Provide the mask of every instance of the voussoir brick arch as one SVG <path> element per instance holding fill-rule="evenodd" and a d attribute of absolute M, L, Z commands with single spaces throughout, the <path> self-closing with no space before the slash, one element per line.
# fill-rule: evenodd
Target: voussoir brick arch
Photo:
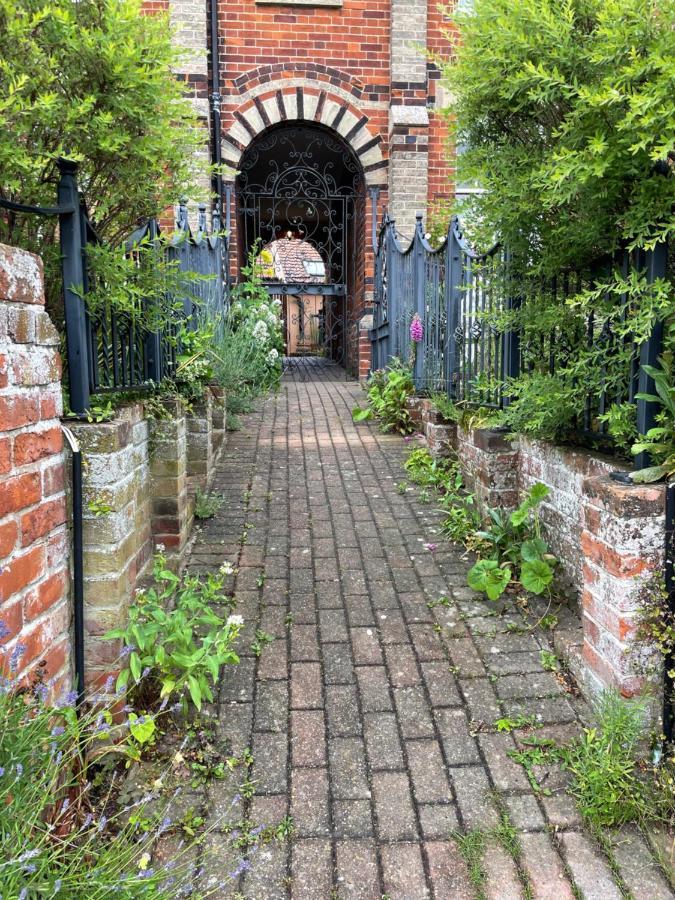
<path fill-rule="evenodd" d="M 270 85 L 267 90 L 248 99 L 232 112 L 233 120 L 223 136 L 222 147 L 223 161 L 236 171 L 243 152 L 257 136 L 276 124 L 287 122 L 318 123 L 338 133 L 351 148 L 363 167 L 367 184 L 374 184 L 382 182 L 387 163 L 382 154 L 381 137 L 369 127 L 369 119 L 337 92 L 330 92 L 317 87 Z"/>

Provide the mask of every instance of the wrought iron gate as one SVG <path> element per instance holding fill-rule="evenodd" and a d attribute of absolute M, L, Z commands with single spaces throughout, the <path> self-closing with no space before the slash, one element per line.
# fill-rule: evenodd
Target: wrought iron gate
<path fill-rule="evenodd" d="M 237 202 L 240 232 L 245 254 L 256 246 L 264 254 L 264 278 L 270 294 L 281 299 L 284 312 L 288 355 L 325 355 L 340 363 L 345 363 L 348 322 L 348 296 L 354 285 L 356 260 L 356 204 L 364 189 L 360 164 L 340 138 L 317 126 L 281 125 L 269 130 L 247 150 L 242 159 L 237 184 Z"/>

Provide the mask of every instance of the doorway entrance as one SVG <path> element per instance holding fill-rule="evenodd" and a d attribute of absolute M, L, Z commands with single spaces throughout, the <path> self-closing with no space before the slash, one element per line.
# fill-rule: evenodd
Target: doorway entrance
<path fill-rule="evenodd" d="M 282 123 L 267 130 L 248 147 L 241 160 L 236 185 L 240 263 L 255 249 L 265 253 L 264 280 L 271 295 L 282 301 L 287 356 L 322 356 L 348 368 L 353 363 L 352 335 L 355 331 L 355 302 L 358 292 L 363 290 L 363 241 L 358 240 L 364 217 L 364 178 L 360 163 L 341 137 L 320 125 Z"/>

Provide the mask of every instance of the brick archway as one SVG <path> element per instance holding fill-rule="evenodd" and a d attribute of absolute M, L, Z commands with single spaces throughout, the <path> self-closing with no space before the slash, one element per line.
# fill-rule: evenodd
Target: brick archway
<path fill-rule="evenodd" d="M 242 155 L 254 139 L 271 127 L 280 123 L 318 124 L 333 131 L 349 145 L 363 169 L 366 185 L 382 184 L 387 164 L 381 149 L 381 138 L 369 125 L 369 117 L 363 114 L 348 100 L 346 91 L 342 89 L 324 90 L 317 86 L 293 85 L 289 86 L 287 80 L 267 83 L 263 92 L 254 92 L 232 112 L 233 120 L 222 137 L 222 160 L 236 171 Z"/>

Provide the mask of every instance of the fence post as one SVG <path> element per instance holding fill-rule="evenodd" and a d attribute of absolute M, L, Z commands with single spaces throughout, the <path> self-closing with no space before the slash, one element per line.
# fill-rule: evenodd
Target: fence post
<path fill-rule="evenodd" d="M 392 357 L 400 355 L 400 349 L 398 343 L 398 334 L 400 310 L 400 283 L 399 266 L 400 256 L 395 245 L 395 220 L 389 218 L 384 239 L 388 256 L 388 267 L 387 274 L 388 282 L 387 287 L 388 293 L 387 316 L 389 323 L 388 336 L 384 364 L 388 365 Z"/>
<path fill-rule="evenodd" d="M 520 344 L 520 330 L 510 326 L 503 334 L 502 344 L 503 364 L 503 380 L 519 378 L 521 357 Z M 503 262 L 507 287 L 505 301 L 505 306 L 507 311 L 517 310 L 521 304 L 521 297 L 515 293 L 511 262 L 512 258 L 510 253 L 506 251 L 503 256 Z M 504 407 L 509 405 L 510 397 L 502 392 L 500 399 L 500 405 Z"/>
<path fill-rule="evenodd" d="M 426 299 L 425 256 L 426 252 L 423 243 L 424 237 L 422 213 L 417 213 L 414 238 L 415 246 L 413 250 L 414 254 L 414 279 L 413 283 L 415 295 L 415 310 L 423 325 L 423 340 L 415 345 L 414 381 L 416 389 L 424 388 L 425 356 L 426 332 L 427 327 L 426 314 Z"/>
<path fill-rule="evenodd" d="M 650 337 L 640 347 L 640 367 L 638 375 L 638 393 L 654 393 L 655 388 L 654 381 L 644 370 L 645 365 L 656 366 L 663 346 L 663 324 L 660 320 L 654 324 Z M 665 278 L 667 263 L 667 244 L 663 242 L 646 253 L 646 271 L 647 281 L 650 285 L 660 278 Z M 656 417 L 659 407 L 658 403 L 637 399 L 637 427 L 639 435 L 644 435 L 656 424 Z M 637 470 L 645 468 L 651 464 L 649 456 L 645 451 L 634 457 L 634 468 Z"/>
<path fill-rule="evenodd" d="M 157 384 L 161 382 L 162 378 L 161 371 L 161 329 L 147 333 L 145 340 L 145 358 L 146 378 Z M 149 223 L 148 234 L 153 250 L 153 255 L 158 255 L 162 252 L 159 242 L 159 231 L 157 221 L 154 217 Z"/>
<path fill-rule="evenodd" d="M 446 277 L 445 281 L 446 321 L 445 371 L 446 385 L 446 392 L 451 400 L 457 399 L 457 387 L 459 379 L 459 361 L 457 335 L 457 330 L 459 323 L 461 307 L 462 259 L 461 248 L 456 238 L 455 231 L 456 217 L 452 217 L 449 227 L 446 244 Z"/>
<path fill-rule="evenodd" d="M 80 203 L 77 185 L 78 163 L 59 158 L 58 167 L 60 175 L 58 189 L 58 204 L 69 211 L 59 213 L 59 230 L 63 280 L 70 408 L 76 415 L 83 415 L 89 408 L 89 378 L 88 349 L 84 299 L 81 295 L 84 288 L 84 249 L 82 237 Z"/>

